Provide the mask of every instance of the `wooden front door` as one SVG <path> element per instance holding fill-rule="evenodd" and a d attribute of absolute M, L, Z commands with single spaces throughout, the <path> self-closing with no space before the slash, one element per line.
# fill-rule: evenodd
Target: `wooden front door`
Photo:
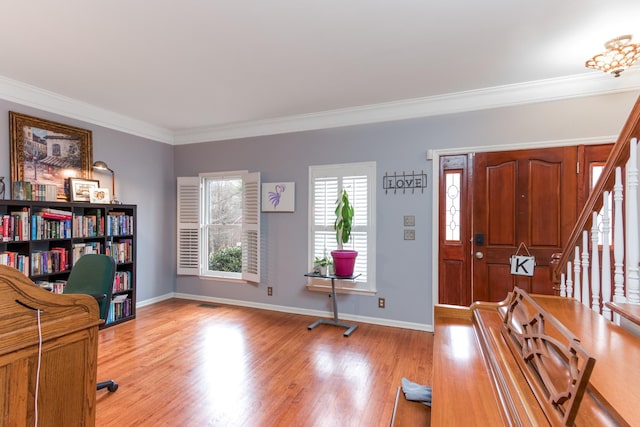
<path fill-rule="evenodd" d="M 553 294 L 553 284 L 550 277 L 549 264 L 552 254 L 562 251 L 562 245 L 568 238 L 577 217 L 577 147 L 563 147 L 546 149 L 476 154 L 474 159 L 473 218 L 473 279 L 472 294 L 474 300 L 489 301 L 502 301 L 515 285 L 531 293 Z M 516 254 L 535 256 L 534 276 L 514 275 L 510 273 L 510 257 Z"/>
<path fill-rule="evenodd" d="M 611 145 L 534 149 L 440 157 L 439 272 L 439 303 L 469 306 L 472 301 L 502 301 L 513 287 L 517 286 L 531 293 L 554 294 L 554 285 L 551 280 L 549 263 L 553 253 L 561 252 L 579 213 L 579 203 L 590 186 L 590 171 L 593 164 L 605 161 Z M 519 250 L 521 255 L 532 254 L 536 262 L 533 277 L 512 275 L 510 271 L 510 258 Z M 454 203 L 450 199 L 454 194 L 458 198 Z M 581 170 L 578 166 L 579 162 L 584 165 Z"/>

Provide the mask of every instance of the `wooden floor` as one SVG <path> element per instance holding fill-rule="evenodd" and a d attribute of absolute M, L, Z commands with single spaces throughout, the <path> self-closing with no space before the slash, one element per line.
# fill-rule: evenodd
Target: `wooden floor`
<path fill-rule="evenodd" d="M 98 380 L 115 379 L 119 385 L 117 392 L 99 391 L 97 399 L 97 426 L 328 426 L 388 426 L 392 413 L 395 394 L 403 376 L 415 382 L 427 385 L 431 378 L 433 334 L 426 332 L 363 324 L 349 337 L 344 337 L 342 327 L 322 325 L 313 330 L 306 329 L 316 318 L 264 310 L 172 299 L 139 309 L 135 320 L 100 331 Z"/>

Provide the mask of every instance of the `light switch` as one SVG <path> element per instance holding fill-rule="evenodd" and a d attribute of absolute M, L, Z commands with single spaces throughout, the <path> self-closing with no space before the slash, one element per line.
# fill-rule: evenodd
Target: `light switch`
<path fill-rule="evenodd" d="M 411 227 L 415 226 L 415 216 L 413 215 L 408 215 L 404 216 L 404 226 L 407 227 Z"/>
<path fill-rule="evenodd" d="M 405 229 L 404 232 L 404 240 L 415 240 L 415 230 L 411 229 Z"/>

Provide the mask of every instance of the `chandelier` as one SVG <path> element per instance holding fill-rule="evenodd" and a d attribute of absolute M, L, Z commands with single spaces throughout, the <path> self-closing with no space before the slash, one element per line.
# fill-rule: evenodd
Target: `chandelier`
<path fill-rule="evenodd" d="M 631 43 L 632 35 L 625 35 L 613 39 L 605 43 L 606 51 L 598 54 L 585 62 L 585 67 L 601 70 L 606 73 L 610 73 L 615 77 L 619 77 L 621 72 L 635 63 L 640 57 L 640 45 Z"/>

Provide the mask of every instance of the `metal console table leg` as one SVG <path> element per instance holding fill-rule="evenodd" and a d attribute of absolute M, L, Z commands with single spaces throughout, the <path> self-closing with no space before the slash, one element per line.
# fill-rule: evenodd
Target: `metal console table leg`
<path fill-rule="evenodd" d="M 312 277 L 330 278 L 332 286 L 332 293 L 331 293 L 333 312 L 333 320 L 324 319 L 320 319 L 308 326 L 309 330 L 313 329 L 321 324 L 344 327 L 348 329 L 342 334 L 347 338 L 359 325 L 341 322 L 338 317 L 338 311 L 336 293 L 335 284 L 335 280 L 342 278 L 335 276 L 322 276 L 310 274 L 306 275 Z M 347 277 L 344 279 L 351 279 L 355 277 Z"/>

